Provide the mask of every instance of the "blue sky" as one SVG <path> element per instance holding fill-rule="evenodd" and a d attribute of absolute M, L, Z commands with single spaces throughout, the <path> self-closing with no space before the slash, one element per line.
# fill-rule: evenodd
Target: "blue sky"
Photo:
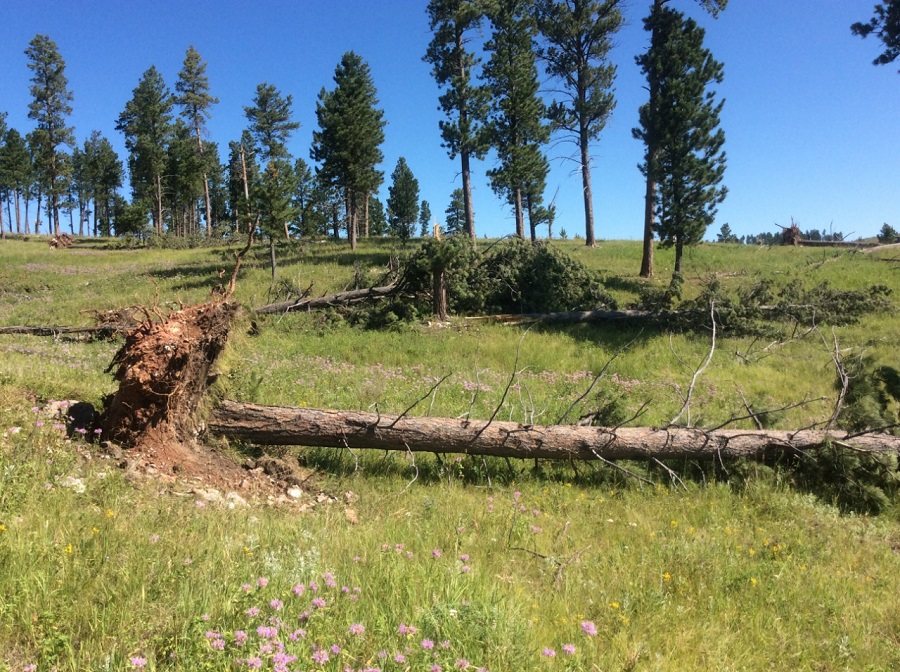
<path fill-rule="evenodd" d="M 95 129 L 105 134 L 125 159 L 124 141 L 113 126 L 144 70 L 155 64 L 172 88 L 187 48 L 192 43 L 207 62 L 212 92 L 221 99 L 209 124 L 210 138 L 223 149 L 247 126 L 242 107 L 250 104 L 257 84 L 267 81 L 293 97 L 295 118 L 303 124 L 290 143 L 292 154 L 308 160 L 318 91 L 333 87 L 333 71 L 344 51 L 356 51 L 369 63 L 387 122 L 381 200 L 386 200 L 389 178 L 399 156 L 404 156 L 420 183 L 421 194 L 440 221 L 453 189 L 460 185 L 458 164 L 440 147 L 436 86 L 421 58 L 430 39 L 424 0 L 256 1 L 88 0 L 61 2 L 42 0 L 5 0 L 0 23 L 0 111 L 9 112 L 8 123 L 25 134 L 33 127 L 27 116 L 29 76 L 24 51 L 34 34 L 48 34 L 59 46 L 74 97 L 72 121 L 79 144 Z M 738 235 L 774 230 L 794 218 L 801 227 L 840 231 L 855 236 L 873 236 L 885 221 L 900 230 L 900 64 L 877 67 L 870 64 L 879 51 L 877 42 L 852 36 L 848 25 L 871 17 L 874 0 L 733 0 L 717 21 L 707 17 L 693 0 L 672 1 L 707 28 L 707 45 L 725 66 L 725 81 L 717 90 L 726 101 L 721 124 L 726 133 L 728 196 L 707 236 L 712 238 L 725 221 Z M 650 3 L 646 0 L 626 5 L 626 22 L 611 58 L 618 66 L 616 111 L 593 152 L 594 206 L 597 238 L 638 239 L 642 234 L 643 180 L 637 169 L 643 147 L 630 135 L 647 92 L 633 57 L 648 45 L 641 21 Z M 553 164 L 546 197 L 557 201 L 557 230 L 584 234 L 580 179 L 571 160 L 576 147 L 558 143 L 547 150 Z M 483 173 L 494 165 L 492 157 L 474 164 L 477 234 L 504 235 L 515 230 L 512 215 L 488 187 Z"/>

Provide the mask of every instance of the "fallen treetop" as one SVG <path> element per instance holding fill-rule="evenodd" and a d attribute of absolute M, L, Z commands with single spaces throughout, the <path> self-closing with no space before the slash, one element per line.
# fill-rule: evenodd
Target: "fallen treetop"
<path fill-rule="evenodd" d="M 739 457 L 755 459 L 774 454 L 790 454 L 820 447 L 829 441 L 856 450 L 866 452 L 900 452 L 900 437 L 886 434 L 851 435 L 841 431 L 802 430 L 796 432 L 772 430 L 707 430 L 681 427 L 655 428 L 622 427 L 610 428 L 561 425 L 526 425 L 510 422 L 492 422 L 444 418 L 376 415 L 372 413 L 256 405 L 225 400 L 215 408 L 207 422 L 207 429 L 212 433 L 263 445 L 294 445 L 377 449 L 416 452 L 453 453 L 507 457 L 594 460 L 644 460 L 695 457 Z"/>

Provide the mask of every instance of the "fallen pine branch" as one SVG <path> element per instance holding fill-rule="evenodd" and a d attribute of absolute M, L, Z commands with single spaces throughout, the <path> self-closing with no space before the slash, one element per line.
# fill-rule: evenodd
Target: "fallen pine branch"
<path fill-rule="evenodd" d="M 802 430 L 794 432 L 781 430 L 756 430 L 626 427 L 610 428 L 561 425 L 523 425 L 519 423 L 424 417 L 399 417 L 360 412 L 256 405 L 225 400 L 212 411 L 206 427 L 211 433 L 261 445 L 296 445 L 347 448 L 363 448 L 412 452 L 453 453 L 506 457 L 593 460 L 661 460 L 677 458 L 743 458 L 758 459 L 770 455 L 799 453 L 818 448 L 829 442 L 862 452 L 900 452 L 900 437 L 887 434 L 850 435 L 842 431 Z"/>
<path fill-rule="evenodd" d="M 347 305 L 372 299 L 382 298 L 393 294 L 397 289 L 396 283 L 384 286 L 352 290 L 318 297 L 308 297 L 265 305 L 254 309 L 257 314 L 273 314 L 304 310 L 308 310 Z"/>
<path fill-rule="evenodd" d="M 107 325 L 100 325 L 92 327 L 37 326 L 27 326 L 20 325 L 12 326 L 0 327 L 0 334 L 23 334 L 41 336 L 54 336 L 74 334 L 100 334 L 106 336 L 110 336 L 115 333 L 126 332 L 133 328 L 133 326 Z"/>

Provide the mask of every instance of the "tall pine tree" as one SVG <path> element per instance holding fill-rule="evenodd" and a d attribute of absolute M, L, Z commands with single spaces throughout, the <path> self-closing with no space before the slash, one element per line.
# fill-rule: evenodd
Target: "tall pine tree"
<path fill-rule="evenodd" d="M 369 67 L 361 57 L 351 51 L 344 54 L 334 73 L 335 88 L 331 91 L 321 90 L 318 99 L 316 112 L 319 130 L 313 132 L 312 159 L 320 164 L 317 172 L 327 184 L 340 192 L 344 200 L 347 217 L 347 229 L 351 247 L 355 251 L 362 219 L 364 234 L 368 236 L 368 196 L 377 191 L 383 180 L 383 173 L 376 169 L 383 159 L 381 146 L 384 141 L 384 127 L 383 110 L 378 109 L 377 91 Z"/>
<path fill-rule="evenodd" d="M 490 125 L 490 138 L 498 156 L 499 166 L 487 172 L 492 188 L 512 205 L 515 217 L 517 237 L 525 238 L 524 215 L 526 204 L 531 212 L 542 201 L 544 186 L 549 167 L 540 147 L 549 140 L 549 130 L 543 121 L 547 110 L 538 94 L 539 86 L 534 39 L 537 31 L 531 0 L 498 0 L 491 5 L 489 16 L 494 27 L 492 35 L 486 46 L 491 55 L 484 74 L 493 95 Z"/>
<path fill-rule="evenodd" d="M 654 194 L 655 214 L 659 217 L 655 228 L 663 245 L 674 246 L 676 252 L 674 274 L 681 274 L 684 245 L 699 244 L 708 226 L 714 221 L 717 206 L 724 198 L 728 190 L 720 186 L 725 171 L 724 132 L 719 126 L 719 116 L 725 101 L 716 102 L 711 85 L 723 81 L 723 67 L 703 45 L 705 33 L 691 18 L 686 20 L 683 13 L 663 7 L 645 20 L 645 28 L 653 35 L 650 50 L 637 60 L 647 78 L 657 83 L 656 105 L 646 104 L 640 108 L 640 128 L 634 129 L 634 136 L 647 142 L 651 137 L 656 145 L 655 165 L 657 188 Z M 646 161 L 641 168 L 645 175 L 652 170 Z"/>
<path fill-rule="evenodd" d="M 443 144 L 452 159 L 460 156 L 464 212 L 464 229 L 474 245 L 476 237 L 472 199 L 471 172 L 471 159 L 483 159 L 489 148 L 489 142 L 484 131 L 489 109 L 490 91 L 485 85 L 478 83 L 476 70 L 480 62 L 474 51 L 468 48 L 470 40 L 478 37 L 484 15 L 483 2 L 476 0 L 430 0 L 427 11 L 433 36 L 423 59 L 433 66 L 432 72 L 439 87 L 446 90 L 439 97 L 440 108 L 448 118 L 439 123 Z"/>
<path fill-rule="evenodd" d="M 160 234 L 165 233 L 164 202 L 163 182 L 168 158 L 167 152 L 173 129 L 172 118 L 173 98 L 156 66 L 151 66 L 142 76 L 124 110 L 118 118 L 116 128 L 124 134 L 126 147 L 129 152 L 128 164 L 134 205 L 140 204 L 146 212 L 151 212 L 155 233 Z"/>
<path fill-rule="evenodd" d="M 199 52 L 191 45 L 187 51 L 182 69 L 179 74 L 175 87 L 177 93 L 176 102 L 181 108 L 181 114 L 195 135 L 197 151 L 202 158 L 204 154 L 204 143 L 203 138 L 206 128 L 206 122 L 211 116 L 210 108 L 220 101 L 209 93 L 209 82 L 206 73 L 207 64 L 201 60 Z M 208 170 L 204 169 L 202 178 L 205 202 L 205 232 L 207 237 L 212 236 L 211 212 L 212 208 L 209 185 Z"/>
<path fill-rule="evenodd" d="M 645 176 L 646 182 L 644 218 L 644 228 L 642 258 L 640 273 L 641 277 L 651 277 L 653 273 L 653 245 L 655 209 L 657 186 L 657 176 L 658 168 L 656 158 L 657 139 L 650 134 L 644 138 L 646 148 L 644 164 L 646 168 Z M 728 0 L 696 0 L 700 5 L 715 18 L 727 5 Z M 647 88 L 649 92 L 648 106 L 654 110 L 659 110 L 658 92 L 660 84 L 648 75 Z M 650 18 L 656 13 L 661 11 L 670 0 L 653 0 Z M 658 37 L 653 34 L 651 27 L 651 45 Z M 639 65 L 641 57 L 636 58 Z"/>
<path fill-rule="evenodd" d="M 419 224 L 420 222 L 420 237 L 425 237 L 429 235 L 430 231 L 432 214 L 431 215 L 430 205 L 427 200 L 423 200 L 420 205 Z"/>
<path fill-rule="evenodd" d="M 560 131 L 577 144 L 579 151 L 579 163 L 582 179 L 585 220 L 585 242 L 588 247 L 595 246 L 595 224 L 591 175 L 590 143 L 597 140 L 615 106 L 615 100 L 612 90 L 616 69 L 607 59 L 613 43 L 612 38 L 622 25 L 621 0 L 538 0 L 537 7 L 538 24 L 544 42 L 539 51 L 549 75 L 559 83 L 558 98 L 550 105 L 549 114 L 553 129 Z"/>
<path fill-rule="evenodd" d="M 264 165 L 255 194 L 260 223 L 270 240 L 271 271 L 274 279 L 276 269 L 274 238 L 282 232 L 289 239 L 289 224 L 297 215 L 293 202 L 295 183 L 287 142 L 294 131 L 300 127 L 300 123 L 292 120 L 292 95 L 283 96 L 272 84 L 263 83 L 258 86 L 253 106 L 244 108 L 246 117 L 250 123 L 249 131 L 256 143 L 256 148 L 260 162 Z"/>
<path fill-rule="evenodd" d="M 48 36 L 38 34 L 31 40 L 25 53 L 29 60 L 28 67 L 33 73 L 30 90 L 33 100 L 29 105 L 28 117 L 37 123 L 32 135 L 35 149 L 34 165 L 42 192 L 47 198 L 55 235 L 59 235 L 59 201 L 68 189 L 66 180 L 70 165 L 65 159 L 65 151 L 60 148 L 74 146 L 74 130 L 67 125 L 67 117 L 72 113 L 71 102 L 73 97 L 68 87 L 68 81 L 65 75 L 65 64 L 56 45 Z"/>
<path fill-rule="evenodd" d="M 407 240 L 412 237 L 419 214 L 419 184 L 406 162 L 405 157 L 400 157 L 391 177 L 392 183 L 389 188 L 389 196 L 387 204 L 390 229 L 394 235 L 403 240 Z"/>

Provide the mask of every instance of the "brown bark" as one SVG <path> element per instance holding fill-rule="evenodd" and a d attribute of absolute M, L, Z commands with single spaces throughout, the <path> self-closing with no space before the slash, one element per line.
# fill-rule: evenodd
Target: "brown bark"
<path fill-rule="evenodd" d="M 263 445 L 293 445 L 362 448 L 419 452 L 456 453 L 524 458 L 632 460 L 719 457 L 759 458 L 770 454 L 791 453 L 818 448 L 829 440 L 857 450 L 875 452 L 900 451 L 900 438 L 882 433 L 850 437 L 845 432 L 808 430 L 796 432 L 772 430 L 706 430 L 691 428 L 615 428 L 523 425 L 510 422 L 469 421 L 460 419 L 378 415 L 360 412 L 264 406 L 224 400 L 213 412 L 206 426 L 212 433 Z"/>
<path fill-rule="evenodd" d="M 391 295 L 396 289 L 396 285 L 387 285 L 387 286 L 358 289 L 319 297 L 303 298 L 296 300 L 270 304 L 256 308 L 254 312 L 261 314 L 267 314 L 280 313 L 301 310 L 308 310 L 349 304 Z"/>
<path fill-rule="evenodd" d="M 448 317 L 447 296 L 446 287 L 446 269 L 443 267 L 434 268 L 433 275 L 433 305 L 434 313 L 438 320 L 443 321 L 447 321 Z"/>
<path fill-rule="evenodd" d="M 593 200 L 590 165 L 589 138 L 587 128 L 582 128 L 580 132 L 580 151 L 581 169 L 583 188 L 583 198 L 585 214 L 585 245 L 588 247 L 595 247 L 595 235 L 593 205 Z"/>

